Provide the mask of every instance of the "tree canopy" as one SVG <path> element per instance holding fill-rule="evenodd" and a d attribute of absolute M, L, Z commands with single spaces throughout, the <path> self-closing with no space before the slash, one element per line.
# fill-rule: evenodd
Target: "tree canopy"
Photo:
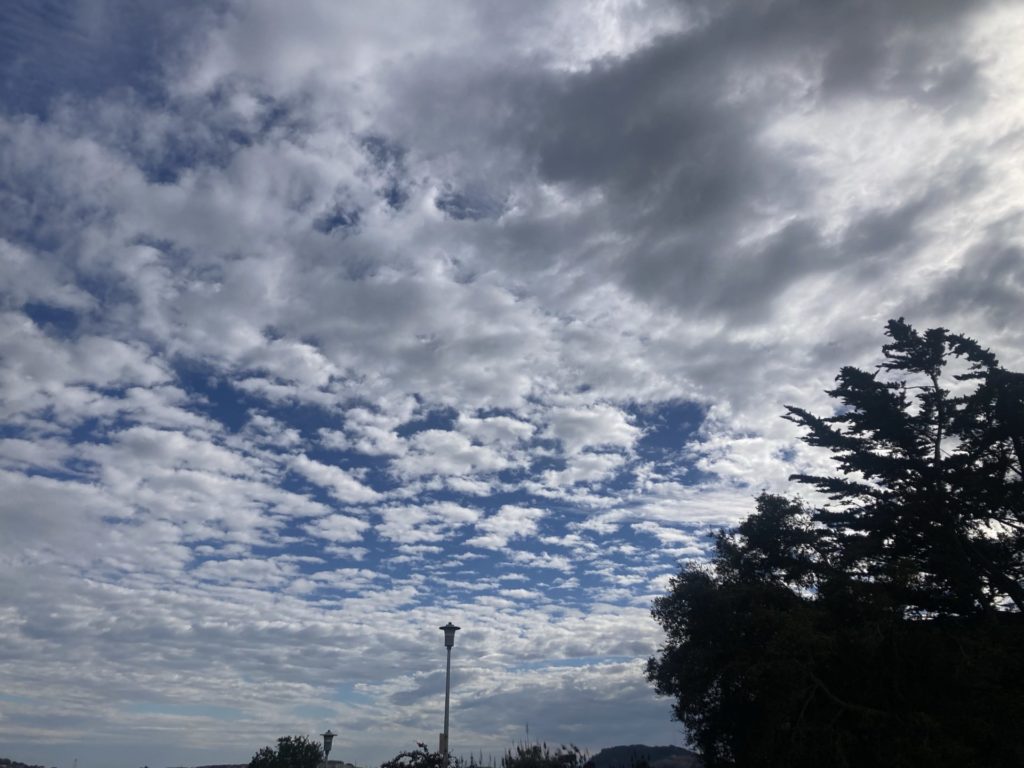
<path fill-rule="evenodd" d="M 717 533 L 712 562 L 686 564 L 652 610 L 668 637 L 659 655 L 649 660 L 648 675 L 659 692 L 676 698 L 674 710 L 710 766 L 813 766 L 1024 765 L 1024 739 L 1018 733 L 1024 707 L 1023 621 L 1024 601 L 1024 376 L 1001 368 L 995 356 L 972 339 L 938 328 L 919 333 L 901 319 L 888 322 L 883 364 L 874 372 L 843 367 L 830 394 L 839 401 L 834 415 L 823 417 L 789 406 L 785 417 L 803 427 L 807 443 L 829 450 L 839 471 L 830 475 L 795 474 L 791 480 L 813 486 L 828 499 L 816 507 L 785 496 L 761 494 L 754 514 L 735 529 Z"/>
<path fill-rule="evenodd" d="M 254 755 L 249 764 L 249 768 L 320 768 L 324 758 L 322 746 L 306 736 L 299 735 L 277 738 L 277 747 L 265 746 Z"/>

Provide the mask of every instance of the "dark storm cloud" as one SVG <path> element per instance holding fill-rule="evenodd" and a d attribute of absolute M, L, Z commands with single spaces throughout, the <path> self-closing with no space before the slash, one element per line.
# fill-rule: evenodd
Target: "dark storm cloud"
<path fill-rule="evenodd" d="M 1024 249 L 1015 244 L 1008 244 L 1005 234 L 998 230 L 1012 227 L 1018 234 L 1024 230 L 1024 222 L 1019 214 L 993 228 L 989 237 L 968 251 L 962 264 L 932 287 L 914 308 L 919 312 L 930 312 L 938 315 L 951 312 L 978 313 L 995 326 L 1018 330 L 1024 322 Z"/>
<path fill-rule="evenodd" d="M 880 258 L 897 249 L 912 250 L 925 241 L 920 229 L 929 216 L 956 202 L 962 195 L 979 191 L 987 181 L 984 168 L 972 158 L 955 158 L 956 164 L 943 168 L 930 179 L 927 187 L 919 194 L 910 194 L 895 205 L 874 207 L 861 212 L 846 228 L 836 247 L 845 260 Z"/>
<path fill-rule="evenodd" d="M 765 145 L 764 126 L 791 111 L 807 110 L 824 101 L 859 98 L 912 99 L 939 111 L 985 95 L 954 21 L 971 7 L 962 3 L 765 2 L 732 4 L 703 26 L 664 38 L 629 57 L 607 61 L 534 92 L 544 95 L 522 112 L 538 119 L 525 134 L 541 178 L 579 191 L 598 190 L 606 197 L 605 219 L 633 242 L 610 266 L 639 295 L 702 311 L 721 312 L 749 320 L 758 318 L 790 284 L 811 272 L 837 266 L 851 250 L 889 249 L 898 242 L 913 250 L 913 221 L 935 206 L 946 203 L 951 195 L 926 195 L 893 211 L 869 213 L 848 232 L 847 242 L 830 247 L 812 214 L 817 177 L 804 156 Z M 792 217 L 793 223 L 742 246 L 737 240 L 767 215 Z"/>
<path fill-rule="evenodd" d="M 399 210 L 409 198 L 407 171 L 405 164 L 406 149 L 382 136 L 368 135 L 361 140 L 361 146 L 370 158 L 373 165 L 383 178 L 383 183 L 378 192 L 392 209 Z"/>
<path fill-rule="evenodd" d="M 435 198 L 434 205 L 452 219 L 459 220 L 478 220 L 498 217 L 502 213 L 504 206 L 502 201 L 494 199 L 485 193 L 464 192 L 451 189 L 445 189 Z"/>
<path fill-rule="evenodd" d="M 969 3 L 956 0 L 914 0 L 901 3 L 869 2 L 828 2 L 807 10 L 812 27 L 805 31 L 826 41 L 821 81 L 822 94 L 827 97 L 863 94 L 905 97 L 941 108 L 972 103 L 982 86 L 977 78 L 978 68 L 971 51 L 961 50 L 960 30 L 956 22 L 964 15 L 977 10 L 988 3 Z"/>

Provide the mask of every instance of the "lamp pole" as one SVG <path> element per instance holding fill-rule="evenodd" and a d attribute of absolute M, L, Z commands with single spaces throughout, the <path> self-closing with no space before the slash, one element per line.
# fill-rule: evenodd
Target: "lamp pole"
<path fill-rule="evenodd" d="M 461 629 L 449 621 L 445 626 L 439 627 L 444 633 L 444 641 L 446 649 L 446 676 L 444 722 L 444 728 L 441 740 L 442 765 L 447 768 L 449 749 L 449 715 L 450 693 L 451 651 L 454 644 L 455 632 Z"/>
<path fill-rule="evenodd" d="M 333 740 L 336 734 L 332 733 L 329 728 L 327 731 L 322 734 L 324 754 L 324 768 L 327 768 L 329 754 L 332 746 Z"/>

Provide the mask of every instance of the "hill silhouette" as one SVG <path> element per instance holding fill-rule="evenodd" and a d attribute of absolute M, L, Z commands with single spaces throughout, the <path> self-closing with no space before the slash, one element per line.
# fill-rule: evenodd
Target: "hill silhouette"
<path fill-rule="evenodd" d="M 637 744 L 611 747 L 603 749 L 591 758 L 594 768 L 631 768 L 645 762 L 652 768 L 701 768 L 702 762 L 697 754 L 689 750 L 675 746 L 650 746 Z"/>

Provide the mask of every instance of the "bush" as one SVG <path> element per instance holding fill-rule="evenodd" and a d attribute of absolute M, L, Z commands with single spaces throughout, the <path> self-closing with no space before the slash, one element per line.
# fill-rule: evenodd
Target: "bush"
<path fill-rule="evenodd" d="M 400 753 L 390 760 L 382 763 L 381 768 L 445 768 L 444 756 L 439 752 L 430 751 L 426 744 L 418 741 L 416 750 L 405 751 Z M 448 768 L 463 768 L 463 761 L 459 758 L 448 755 Z"/>
<path fill-rule="evenodd" d="M 508 750 L 502 758 L 501 762 L 502 768 L 581 768 L 592 765 L 587 754 L 574 745 L 562 745 L 551 752 L 546 743 L 541 745 L 537 744 L 516 746 L 515 752 Z"/>
<path fill-rule="evenodd" d="M 249 764 L 249 768 L 319 768 L 324 759 L 324 754 L 321 745 L 305 736 L 298 735 L 278 738 L 276 748 L 268 746 L 261 749 L 254 755 Z"/>

